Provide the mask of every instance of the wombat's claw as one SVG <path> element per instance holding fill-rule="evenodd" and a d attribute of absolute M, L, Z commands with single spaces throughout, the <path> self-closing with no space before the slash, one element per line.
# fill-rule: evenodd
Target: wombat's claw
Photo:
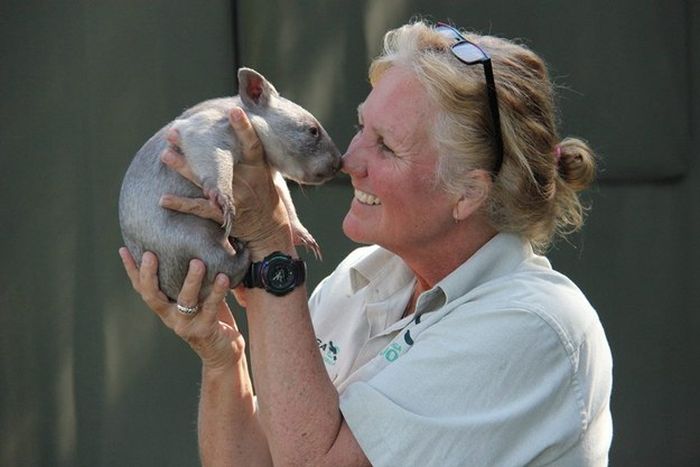
<path fill-rule="evenodd" d="M 241 253 L 244 249 L 245 248 L 245 244 L 237 238 L 233 237 L 228 237 L 229 241 L 237 254 Z"/>
<path fill-rule="evenodd" d="M 323 260 L 322 255 L 320 247 L 314 238 L 305 228 L 300 229 L 295 227 L 293 235 L 294 244 L 298 246 L 302 246 L 308 251 L 312 252 L 317 260 Z"/>
<path fill-rule="evenodd" d="M 225 230 L 225 234 L 228 238 L 231 232 L 235 215 L 235 208 L 232 204 L 230 207 L 231 208 L 224 206 L 223 210 L 224 222 L 221 227 Z"/>
<path fill-rule="evenodd" d="M 223 223 L 221 227 L 224 229 L 227 237 L 229 236 L 232 228 L 236 212 L 236 208 L 230 195 L 221 192 L 215 188 L 204 188 L 203 191 L 205 196 L 216 203 L 216 204 L 221 210 L 223 214 Z"/>

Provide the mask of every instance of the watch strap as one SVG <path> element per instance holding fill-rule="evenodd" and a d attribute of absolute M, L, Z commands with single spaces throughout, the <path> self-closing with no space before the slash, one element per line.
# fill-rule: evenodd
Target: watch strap
<path fill-rule="evenodd" d="M 263 286 L 260 276 L 260 270 L 262 265 L 262 261 L 260 262 L 255 262 L 251 263 L 242 281 L 243 285 L 247 288 L 262 288 Z"/>

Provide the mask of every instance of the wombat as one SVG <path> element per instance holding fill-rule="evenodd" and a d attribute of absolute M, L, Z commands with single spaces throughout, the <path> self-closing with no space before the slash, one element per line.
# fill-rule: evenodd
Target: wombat
<path fill-rule="evenodd" d="M 123 238 L 131 254 L 139 264 L 144 251 L 153 251 L 159 259 L 158 277 L 161 290 L 172 300 L 176 300 L 187 272 L 190 259 L 199 258 L 207 265 L 207 271 L 200 293 L 200 301 L 208 294 L 215 276 L 220 272 L 227 274 L 232 288 L 241 281 L 249 265 L 249 255 L 244 245 L 229 240 L 229 231 L 236 218 L 232 190 L 233 169 L 243 156 L 234 132 L 229 126 L 228 113 L 236 105 L 246 112 L 264 147 L 267 162 L 275 171 L 275 183 L 289 213 L 297 240 L 317 248 L 314 240 L 298 220 L 286 185 L 279 175 L 303 184 L 320 184 L 333 177 L 341 166 L 341 155 L 323 127 L 308 111 L 279 95 L 273 85 L 257 72 L 246 67 L 238 71 L 239 95 L 205 101 L 189 109 L 150 138 L 135 156 L 124 177 L 119 200 L 119 216 Z M 203 192 L 218 203 L 224 214 L 224 225 L 192 215 L 175 212 L 158 206 L 161 196 L 167 193 L 184 197 L 201 197 Z M 163 164 L 159 157 L 167 146 L 166 135 L 174 129 L 179 133 L 181 150 L 199 183 L 199 188 Z"/>

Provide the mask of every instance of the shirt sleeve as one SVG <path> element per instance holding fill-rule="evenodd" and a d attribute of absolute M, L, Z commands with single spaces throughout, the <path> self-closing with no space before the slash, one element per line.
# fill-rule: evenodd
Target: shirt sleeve
<path fill-rule="evenodd" d="M 410 349 L 368 380 L 350 384 L 341 396 L 341 410 L 351 430 L 373 465 L 518 466 L 551 462 L 577 442 L 582 429 L 581 404 L 577 396 L 575 380 L 575 349 L 549 324 L 534 313 L 517 309 L 483 312 L 458 309 L 417 335 Z"/>

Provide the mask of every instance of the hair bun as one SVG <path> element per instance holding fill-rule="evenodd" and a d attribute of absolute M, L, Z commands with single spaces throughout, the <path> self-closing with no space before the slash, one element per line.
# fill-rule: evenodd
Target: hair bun
<path fill-rule="evenodd" d="M 573 190 L 578 192 L 588 188 L 595 178 L 596 165 L 596 161 L 594 153 L 587 143 L 579 138 L 567 137 L 559 145 L 559 152 L 560 156 L 558 164 L 558 169 L 559 175 L 566 184 Z"/>

